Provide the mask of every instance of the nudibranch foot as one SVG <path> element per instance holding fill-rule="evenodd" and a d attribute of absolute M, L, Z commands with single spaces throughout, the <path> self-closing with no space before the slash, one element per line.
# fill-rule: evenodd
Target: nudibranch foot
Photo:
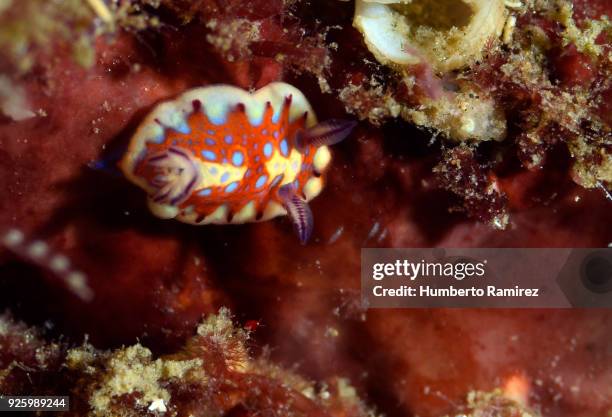
<path fill-rule="evenodd" d="M 296 190 L 292 184 L 287 184 L 280 188 L 279 195 L 281 198 L 284 206 L 294 226 L 295 231 L 301 243 L 304 244 L 308 241 L 312 233 L 314 222 L 312 212 L 306 200 L 299 196 Z"/>
<path fill-rule="evenodd" d="M 355 125 L 352 121 L 332 120 L 318 124 L 314 111 L 304 95 L 297 88 L 277 81 L 251 94 L 244 90 L 226 85 L 216 85 L 190 90 L 173 100 L 159 104 L 146 118 L 130 141 L 129 147 L 119 165 L 126 177 L 148 193 L 151 213 L 161 218 L 175 218 L 180 221 L 196 225 L 211 224 L 236 224 L 265 221 L 278 216 L 289 214 L 295 224 L 301 241 L 306 241 L 312 230 L 312 214 L 306 203 L 322 192 L 324 184 L 323 175 L 332 158 L 328 146 L 346 138 Z"/>

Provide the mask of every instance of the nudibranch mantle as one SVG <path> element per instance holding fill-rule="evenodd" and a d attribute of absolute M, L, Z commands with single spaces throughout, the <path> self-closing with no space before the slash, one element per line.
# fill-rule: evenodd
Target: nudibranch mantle
<path fill-rule="evenodd" d="M 152 213 L 161 218 L 172 218 L 195 225 L 257 222 L 289 214 L 302 241 L 307 240 L 312 228 L 312 217 L 307 203 L 321 192 L 324 184 L 322 175 L 330 162 L 331 156 L 327 145 L 337 143 L 348 135 L 356 123 L 334 120 L 318 124 L 314 111 L 305 97 L 296 87 L 277 81 L 253 93 L 228 85 L 215 85 L 189 90 L 173 100 L 158 104 L 137 129 L 119 166 L 127 178 L 147 192 Z"/>

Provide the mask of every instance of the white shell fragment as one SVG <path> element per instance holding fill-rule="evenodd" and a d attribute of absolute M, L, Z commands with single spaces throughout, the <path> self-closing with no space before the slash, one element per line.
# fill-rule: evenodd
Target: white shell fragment
<path fill-rule="evenodd" d="M 152 401 L 148 408 L 149 411 L 154 412 L 164 413 L 168 410 L 165 404 L 164 399 L 160 398 L 159 398 Z"/>
<path fill-rule="evenodd" d="M 362 34 L 367 47 L 374 55 L 378 61 L 386 65 L 397 66 L 415 65 L 425 61 L 439 72 L 447 72 L 467 65 L 480 57 L 489 40 L 498 38 L 504 29 L 506 14 L 504 0 L 356 0 L 353 24 Z"/>
<path fill-rule="evenodd" d="M 420 59 L 406 50 L 405 47 L 408 27 L 402 24 L 403 20 L 389 7 L 382 1 L 379 3 L 373 3 L 360 0 L 356 0 L 355 15 L 353 24 L 364 36 L 364 40 L 369 50 L 373 53 L 377 60 L 383 64 L 413 65 L 419 63 Z"/>

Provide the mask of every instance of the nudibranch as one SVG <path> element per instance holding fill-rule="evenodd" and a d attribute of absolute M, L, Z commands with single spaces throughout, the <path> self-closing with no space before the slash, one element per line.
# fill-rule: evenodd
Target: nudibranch
<path fill-rule="evenodd" d="M 332 158 L 328 147 L 346 138 L 357 123 L 333 119 L 318 124 L 314 111 L 305 96 L 296 87 L 277 81 L 253 93 L 228 85 L 215 85 L 189 90 L 173 100 L 158 104 L 141 124 L 130 141 L 129 146 L 119 165 L 125 176 L 148 193 L 149 207 L 153 214 L 161 218 L 175 218 L 180 221 L 195 225 L 257 222 L 288 214 L 302 243 L 307 242 L 312 230 L 313 218 L 307 203 L 320 193 L 324 184 L 323 175 Z"/>

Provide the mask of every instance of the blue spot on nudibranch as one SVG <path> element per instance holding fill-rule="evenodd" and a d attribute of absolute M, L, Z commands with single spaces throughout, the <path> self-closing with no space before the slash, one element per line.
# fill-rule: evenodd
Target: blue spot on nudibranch
<path fill-rule="evenodd" d="M 203 196 L 207 196 L 211 195 L 212 191 L 210 188 L 206 188 L 204 189 L 199 191 L 198 194 L 198 195 Z"/>
<path fill-rule="evenodd" d="M 233 137 L 230 135 L 228 135 L 224 137 L 224 141 L 228 144 L 234 143 L 233 142 Z"/>
<path fill-rule="evenodd" d="M 269 142 L 268 142 L 264 145 L 263 150 L 264 154 L 266 157 L 270 157 L 272 155 L 273 149 L 272 144 Z"/>
<path fill-rule="evenodd" d="M 249 167 L 249 170 L 248 168 L 244 175 L 244 178 L 249 178 L 251 176 L 252 172 L 252 171 Z"/>
<path fill-rule="evenodd" d="M 288 148 L 288 143 L 286 138 L 285 138 L 281 141 L 280 145 L 280 149 L 283 156 L 288 156 L 289 153 Z"/>
<path fill-rule="evenodd" d="M 215 153 L 211 151 L 207 150 L 202 150 L 204 151 L 201 151 L 202 156 L 207 159 L 213 161 L 217 158 Z"/>
<path fill-rule="evenodd" d="M 220 177 L 221 182 L 225 182 L 229 179 L 230 175 L 228 172 L 225 172 L 221 177 L 221 179 Z"/>
<path fill-rule="evenodd" d="M 239 151 L 235 151 L 232 156 L 232 163 L 236 166 L 241 166 L 244 161 L 244 157 L 243 153 Z"/>
<path fill-rule="evenodd" d="M 255 185 L 256 188 L 260 188 L 264 186 L 268 178 L 267 175 L 264 174 L 259 177 L 256 182 Z"/>
<path fill-rule="evenodd" d="M 209 173 L 212 175 L 216 175 L 218 171 L 216 167 L 212 166 L 214 167 L 209 168 Z"/>
<path fill-rule="evenodd" d="M 150 142 L 153 142 L 159 144 L 165 142 L 166 138 L 166 137 L 163 133 L 149 139 Z"/>
<path fill-rule="evenodd" d="M 279 107 L 274 113 L 272 117 L 272 119 L 273 123 L 277 124 L 279 120 L 281 115 L 281 108 Z"/>
<path fill-rule="evenodd" d="M 292 170 L 295 172 L 297 172 L 298 168 L 298 162 L 296 161 L 295 160 L 292 164 Z"/>
<path fill-rule="evenodd" d="M 211 138 L 206 138 L 205 141 L 205 143 L 211 146 L 212 146 L 216 145 L 216 141 Z"/>
<path fill-rule="evenodd" d="M 278 138 L 279 134 L 279 133 L 278 131 L 274 131 L 273 136 L 275 137 L 273 138 Z"/>
<path fill-rule="evenodd" d="M 213 136 L 215 135 L 215 131 L 213 130 L 208 130 L 207 132 L 208 134 Z"/>
<path fill-rule="evenodd" d="M 184 122 L 179 125 L 175 127 L 175 130 L 183 134 L 188 134 L 192 131 L 191 130 L 188 124 Z"/>
<path fill-rule="evenodd" d="M 220 126 L 225 124 L 227 120 L 227 115 L 223 112 L 218 113 L 220 114 L 212 114 L 212 115 L 207 112 L 208 113 L 206 113 L 211 123 L 217 126 Z"/>
<path fill-rule="evenodd" d="M 238 187 L 238 184 L 240 184 L 236 181 L 231 183 L 225 188 L 225 192 L 230 193 L 230 192 L 234 192 Z"/>

